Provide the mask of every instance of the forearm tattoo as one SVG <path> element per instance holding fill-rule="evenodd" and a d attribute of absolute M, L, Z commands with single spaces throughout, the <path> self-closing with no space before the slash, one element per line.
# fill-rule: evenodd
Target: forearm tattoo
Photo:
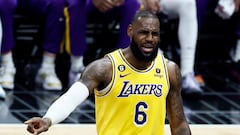
<path fill-rule="evenodd" d="M 182 80 L 179 68 L 175 68 L 174 73 L 175 78 L 173 79 L 174 81 L 172 87 L 170 91 L 170 94 L 169 92 L 171 99 L 170 97 L 171 102 L 170 100 L 170 105 L 173 111 L 174 109 L 175 111 L 176 112 L 174 117 L 178 118 L 179 121 L 181 121 L 185 119 L 185 117 L 183 111 L 183 106 L 181 94 L 181 84 Z"/>

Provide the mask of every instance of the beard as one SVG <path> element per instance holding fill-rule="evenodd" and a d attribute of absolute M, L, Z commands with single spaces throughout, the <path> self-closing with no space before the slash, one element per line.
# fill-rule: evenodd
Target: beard
<path fill-rule="evenodd" d="M 140 50 L 137 44 L 133 38 L 132 41 L 130 45 L 130 47 L 134 56 L 139 60 L 141 61 L 148 62 L 153 61 L 156 57 L 158 53 L 158 49 L 156 47 L 154 50 L 149 56 L 144 55 Z"/>

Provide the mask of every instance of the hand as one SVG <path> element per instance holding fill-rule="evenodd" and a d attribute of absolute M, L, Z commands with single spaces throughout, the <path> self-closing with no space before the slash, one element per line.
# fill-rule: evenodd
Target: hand
<path fill-rule="evenodd" d="M 240 0 L 235 0 L 235 12 L 238 12 L 240 8 Z"/>
<path fill-rule="evenodd" d="M 39 134 L 48 130 L 51 125 L 51 120 L 47 118 L 34 117 L 24 122 L 24 124 L 27 124 L 28 125 L 27 130 L 31 133 L 35 135 L 39 135 Z"/>
<path fill-rule="evenodd" d="M 156 13 L 160 12 L 160 0 L 141 0 L 140 2 L 144 5 L 145 9 L 150 11 L 154 13 Z"/>
<path fill-rule="evenodd" d="M 101 12 L 106 12 L 111 9 L 115 7 L 115 3 L 111 0 L 92 0 L 93 5 Z"/>
<path fill-rule="evenodd" d="M 112 0 L 114 4 L 116 7 L 121 5 L 126 1 L 124 0 Z"/>

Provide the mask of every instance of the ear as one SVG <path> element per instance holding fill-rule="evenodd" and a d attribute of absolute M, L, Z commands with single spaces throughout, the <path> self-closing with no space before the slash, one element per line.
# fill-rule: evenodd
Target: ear
<path fill-rule="evenodd" d="M 133 36 L 133 28 L 132 24 L 129 24 L 128 28 L 127 33 L 130 38 Z"/>

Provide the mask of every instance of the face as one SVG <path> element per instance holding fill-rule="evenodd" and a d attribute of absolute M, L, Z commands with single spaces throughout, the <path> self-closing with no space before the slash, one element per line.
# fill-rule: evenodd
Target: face
<path fill-rule="evenodd" d="M 134 22 L 133 24 L 129 26 L 128 33 L 131 39 L 131 42 L 130 47 L 133 53 L 136 58 L 142 61 L 153 61 L 156 56 L 158 51 L 158 47 L 160 38 L 160 27 L 159 20 L 156 18 L 150 18 L 144 17 L 146 18 L 139 18 L 138 21 Z"/>

